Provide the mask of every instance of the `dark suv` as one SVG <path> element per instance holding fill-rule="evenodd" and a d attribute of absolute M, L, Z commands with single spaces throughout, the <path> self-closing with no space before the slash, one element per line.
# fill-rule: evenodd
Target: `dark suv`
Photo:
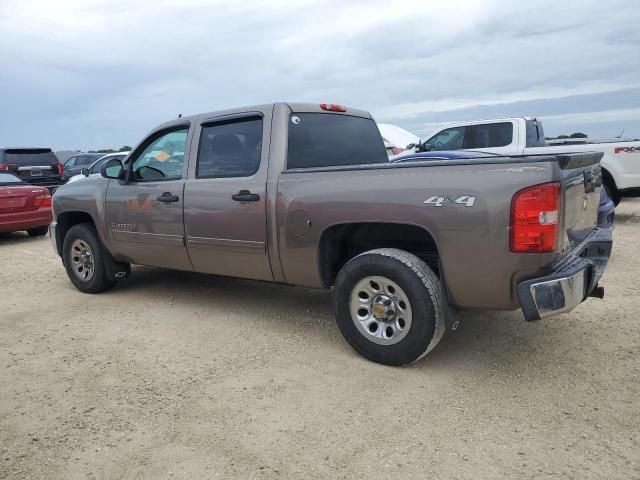
<path fill-rule="evenodd" d="M 52 191 L 63 183 L 63 167 L 56 156 L 50 148 L 32 148 L 9 147 L 5 148 L 0 148 L 0 171 L 10 172 L 29 184 L 47 187 Z"/>

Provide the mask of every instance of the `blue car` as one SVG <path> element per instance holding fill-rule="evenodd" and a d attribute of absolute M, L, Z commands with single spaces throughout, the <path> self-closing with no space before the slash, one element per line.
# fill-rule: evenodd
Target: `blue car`
<path fill-rule="evenodd" d="M 463 151 L 434 151 L 415 153 L 409 153 L 403 154 L 390 158 L 390 163 L 395 163 L 417 161 L 460 159 L 484 158 L 499 155 L 491 153 L 469 150 Z M 607 193 L 604 187 L 601 190 L 597 224 L 601 228 L 611 227 L 613 224 L 615 212 L 615 204 Z"/>

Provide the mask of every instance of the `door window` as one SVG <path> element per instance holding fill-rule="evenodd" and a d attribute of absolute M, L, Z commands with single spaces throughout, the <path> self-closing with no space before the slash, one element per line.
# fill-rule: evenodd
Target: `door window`
<path fill-rule="evenodd" d="M 142 152 L 133 161 L 131 179 L 137 181 L 157 181 L 174 180 L 182 178 L 182 174 L 185 150 L 188 131 L 188 127 L 181 127 L 180 129 L 162 133 L 151 138 L 150 142 Z"/>
<path fill-rule="evenodd" d="M 75 156 L 67 160 L 64 165 L 66 167 L 74 167 L 78 158 L 79 157 Z"/>
<path fill-rule="evenodd" d="M 435 135 L 425 142 L 425 144 L 429 144 L 432 150 L 456 150 L 465 148 L 464 145 L 465 127 L 454 127 L 442 131 Z"/>
<path fill-rule="evenodd" d="M 507 146 L 512 143 L 513 135 L 513 124 L 510 122 L 499 122 L 501 123 L 484 124 L 467 127 L 465 142 L 465 148 L 469 149 L 480 148 L 491 148 Z"/>
<path fill-rule="evenodd" d="M 262 144 L 263 123 L 261 117 L 250 117 L 239 120 L 203 125 L 198 154 L 196 177 L 201 178 L 245 177 L 253 175 L 259 169 Z"/>

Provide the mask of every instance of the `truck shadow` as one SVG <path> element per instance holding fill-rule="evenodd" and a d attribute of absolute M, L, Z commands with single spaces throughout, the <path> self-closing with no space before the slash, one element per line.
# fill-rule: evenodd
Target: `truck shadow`
<path fill-rule="evenodd" d="M 635 212 L 629 213 L 620 213 L 616 212 L 614 219 L 614 224 L 627 223 L 640 223 L 640 213 Z"/>
<path fill-rule="evenodd" d="M 362 360 L 360 356 L 349 348 L 340 335 L 333 316 L 330 291 L 311 289 L 233 278 L 136 266 L 131 278 L 111 293 L 138 299 L 141 293 L 148 297 L 201 309 L 222 310 L 226 312 L 240 312 L 251 321 L 270 324 L 267 328 L 282 329 L 286 333 L 294 326 L 321 342 L 330 344 L 337 354 L 345 353 L 345 362 Z M 557 355 L 556 360 L 570 368 L 571 360 L 561 353 L 573 349 L 584 349 L 584 345 L 566 345 L 584 338 L 579 335 L 567 335 L 562 332 L 571 327 L 564 321 L 527 323 L 518 312 L 498 312 L 464 311 L 457 314 L 462 326 L 457 331 L 445 336 L 441 343 L 426 359 L 406 368 L 429 372 L 456 369 L 467 370 L 471 369 L 493 370 L 504 368 L 516 374 L 521 364 L 524 369 L 536 363 L 548 364 Z"/>
<path fill-rule="evenodd" d="M 19 231 L 21 232 L 14 232 L 6 233 L 0 232 L 0 246 L 19 243 L 29 244 L 30 243 L 40 242 L 46 239 L 48 242 L 50 237 L 31 237 L 25 232 Z"/>

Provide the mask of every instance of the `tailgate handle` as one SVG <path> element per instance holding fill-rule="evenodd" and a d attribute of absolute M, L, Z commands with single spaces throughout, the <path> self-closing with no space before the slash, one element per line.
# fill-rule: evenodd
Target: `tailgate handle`
<path fill-rule="evenodd" d="M 585 193 L 590 193 L 595 191 L 595 186 L 593 180 L 593 175 L 591 171 L 585 171 L 584 174 L 584 183 Z"/>
<path fill-rule="evenodd" d="M 260 196 L 258 194 L 254 194 L 247 190 L 242 190 L 235 194 L 232 195 L 232 199 L 235 201 L 245 202 L 258 201 L 260 200 Z"/>

